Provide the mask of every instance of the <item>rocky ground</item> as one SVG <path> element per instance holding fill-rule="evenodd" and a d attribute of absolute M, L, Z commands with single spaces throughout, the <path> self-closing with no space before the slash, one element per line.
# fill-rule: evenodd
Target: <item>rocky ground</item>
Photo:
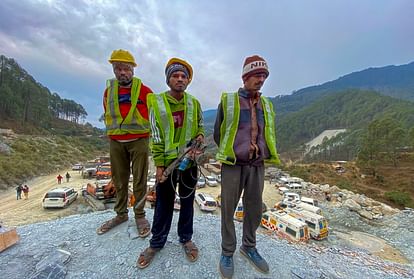
<path fill-rule="evenodd" d="M 96 235 L 95 230 L 100 223 L 114 215 L 111 211 L 105 211 L 67 217 L 52 221 L 21 226 L 17 229 L 22 239 L 18 244 L 1 253 L 0 268 L 3 278 L 219 278 L 217 267 L 220 251 L 220 220 L 217 216 L 206 214 L 196 216 L 194 224 L 194 240 L 200 249 L 200 259 L 193 264 L 186 260 L 182 248 L 177 240 L 176 223 L 178 215 L 174 214 L 174 223 L 166 246 L 156 257 L 153 262 L 147 269 L 141 270 L 135 267 L 137 256 L 148 244 L 148 239 L 136 239 L 136 229 L 131 221 L 101 236 Z M 414 274 L 413 264 L 403 265 L 382 260 L 361 249 L 350 249 L 338 246 L 332 247 L 314 243 L 303 245 L 293 245 L 272 236 L 264 230 L 258 232 L 258 249 L 268 261 L 271 268 L 270 274 L 260 274 L 236 251 L 235 258 L 235 278 L 413 278 Z M 241 223 L 236 223 L 239 237 L 241 232 Z M 148 217 L 152 218 L 153 210 L 147 209 Z"/>
<path fill-rule="evenodd" d="M 102 236 L 96 235 L 95 230 L 100 223 L 113 216 L 113 211 L 87 213 L 90 209 L 81 198 L 64 210 L 43 210 L 39 202 L 47 189 L 56 187 L 55 174 L 31 180 L 32 189 L 29 200 L 16 201 L 14 191 L 0 192 L 0 219 L 8 226 L 18 225 L 18 232 L 21 238 L 20 243 L 0 253 L 0 262 L 1 278 L 219 278 L 217 267 L 220 251 L 220 219 L 218 212 L 214 215 L 197 212 L 194 223 L 194 240 L 200 248 L 200 259 L 195 263 L 188 262 L 177 240 L 176 225 L 178 214 L 174 215 L 174 223 L 166 246 L 157 256 L 151 266 L 144 270 L 140 270 L 135 267 L 137 256 L 148 244 L 148 239 L 144 240 L 138 238 L 132 221 Z M 268 261 L 272 271 L 268 274 L 261 274 L 251 267 L 239 253 L 235 253 L 236 271 L 235 278 L 414 278 L 414 230 L 411 226 L 414 222 L 414 213 L 409 210 L 371 220 L 366 219 L 357 211 L 352 211 L 338 202 L 332 203 L 322 203 L 324 215 L 329 219 L 330 235 L 327 240 L 300 245 L 289 243 L 260 228 L 258 232 L 258 249 Z M 280 199 L 274 186 L 266 182 L 264 198 L 268 207 Z M 86 182 L 73 173 L 71 184 L 78 189 Z M 220 186 L 215 188 L 207 187 L 199 190 L 216 196 L 220 190 Z M 236 223 L 239 239 L 241 234 L 241 223 Z M 152 220 L 153 211 L 147 208 L 148 218 Z"/>

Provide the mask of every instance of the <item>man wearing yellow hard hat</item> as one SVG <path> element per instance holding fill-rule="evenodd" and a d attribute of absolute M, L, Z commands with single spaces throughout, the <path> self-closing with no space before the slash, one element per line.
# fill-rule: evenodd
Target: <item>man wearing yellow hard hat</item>
<path fill-rule="evenodd" d="M 144 238 L 150 234 L 150 224 L 146 218 L 144 209 L 146 194 L 146 186 L 148 167 L 149 145 L 149 134 L 150 130 L 147 103 L 147 96 L 152 95 L 152 90 L 143 84 L 140 79 L 134 76 L 134 69 L 137 65 L 132 54 L 125 50 L 120 49 L 113 51 L 109 60 L 112 65 L 115 78 L 109 79 L 107 82 L 103 100 L 105 125 L 106 125 L 106 132 L 110 141 L 110 159 L 111 163 L 112 177 L 116 190 L 116 201 L 114 209 L 116 213 L 115 217 L 105 222 L 97 229 L 97 233 L 101 234 L 105 233 L 116 226 L 128 220 L 128 211 L 127 207 L 128 199 L 128 185 L 132 165 L 133 183 L 133 193 L 135 200 L 134 208 L 135 220 L 140 238 Z"/>
<path fill-rule="evenodd" d="M 156 200 L 150 244 L 140 255 L 137 261 L 138 268 L 145 268 L 150 264 L 155 255 L 166 243 L 173 216 L 174 202 L 178 186 L 178 194 L 180 198 L 180 212 L 177 230 L 180 242 L 183 246 L 186 258 L 192 262 L 198 259 L 198 249 L 192 240 L 193 230 L 193 220 L 194 210 L 193 205 L 197 180 L 197 165 L 193 162 L 181 165 L 173 170 L 171 174 L 165 174 L 165 170 L 182 152 L 190 141 L 195 140 L 200 143 L 204 143 L 204 132 L 201 106 L 197 99 L 185 91 L 193 76 L 193 70 L 190 64 L 180 58 L 173 58 L 168 61 L 165 69 L 166 81 L 170 89 L 163 93 L 149 95 L 148 101 L 151 129 L 151 149 L 156 169 Z"/>

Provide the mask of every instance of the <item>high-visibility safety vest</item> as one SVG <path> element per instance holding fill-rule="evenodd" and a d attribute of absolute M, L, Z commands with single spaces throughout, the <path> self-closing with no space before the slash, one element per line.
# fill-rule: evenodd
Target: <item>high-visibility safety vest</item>
<path fill-rule="evenodd" d="M 142 81 L 134 76 L 132 83 L 131 92 L 131 106 L 127 115 L 124 119 L 120 113 L 118 95 L 118 81 L 115 79 L 111 79 L 107 80 L 107 96 L 106 101 L 105 122 L 107 135 L 141 134 L 149 133 L 149 121 L 142 116 L 136 106 L 139 98 Z"/>
<path fill-rule="evenodd" d="M 232 165 L 236 165 L 236 156 L 233 148 L 239 122 L 240 114 L 240 102 L 238 92 L 234 93 L 223 93 L 221 99 L 224 117 L 220 127 L 220 144 L 216 159 L 226 164 Z M 281 164 L 276 150 L 276 142 L 274 122 L 275 113 L 274 112 L 272 103 L 265 97 L 261 96 L 261 102 L 263 107 L 265 123 L 265 140 L 270 153 L 270 158 L 264 160 L 266 163 Z"/>
<path fill-rule="evenodd" d="M 184 92 L 184 119 L 179 141 L 174 143 L 175 132 L 173 116 L 167 98 L 167 91 L 159 94 L 154 94 L 148 95 L 148 100 L 147 100 L 149 108 L 153 108 L 156 119 L 160 127 L 161 133 L 163 133 L 164 139 L 164 151 L 166 160 L 177 158 L 179 153 L 183 150 L 190 141 L 197 136 L 198 126 L 198 108 L 196 99 L 188 93 Z"/>

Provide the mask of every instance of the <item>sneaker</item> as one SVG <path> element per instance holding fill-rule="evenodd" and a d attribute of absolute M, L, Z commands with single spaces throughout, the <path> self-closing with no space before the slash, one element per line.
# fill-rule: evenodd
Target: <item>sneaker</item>
<path fill-rule="evenodd" d="M 227 256 L 221 255 L 221 258 L 219 264 L 219 270 L 222 277 L 222 278 L 227 279 L 233 278 L 232 277 L 234 272 L 234 268 L 233 257 L 231 256 Z"/>
<path fill-rule="evenodd" d="M 241 246 L 239 250 L 242 255 L 246 257 L 253 266 L 259 271 L 263 273 L 268 273 L 269 271 L 269 267 L 265 259 L 258 253 L 257 249 L 253 247 L 247 248 Z"/>

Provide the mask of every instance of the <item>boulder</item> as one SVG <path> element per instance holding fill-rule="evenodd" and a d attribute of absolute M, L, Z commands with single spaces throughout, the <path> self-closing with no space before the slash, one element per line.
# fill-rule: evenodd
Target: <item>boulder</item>
<path fill-rule="evenodd" d="M 387 216 L 388 215 L 392 215 L 397 213 L 401 210 L 394 208 L 393 208 L 387 205 L 382 203 L 381 206 L 381 210 L 383 214 L 383 215 Z"/>
<path fill-rule="evenodd" d="M 373 219 L 373 214 L 371 212 L 367 211 L 364 209 L 361 210 L 357 212 L 361 217 L 371 220 Z"/>
<path fill-rule="evenodd" d="M 342 204 L 346 207 L 351 211 L 355 211 L 357 212 L 361 210 L 361 206 L 355 201 L 352 199 L 348 199 Z"/>
<path fill-rule="evenodd" d="M 382 215 L 383 214 L 381 208 L 381 206 L 373 206 L 372 209 L 372 213 L 374 214 L 378 214 Z"/>
<path fill-rule="evenodd" d="M 333 185 L 333 186 L 329 188 L 329 192 L 332 194 L 336 193 L 341 191 L 340 188 L 335 185 Z"/>
<path fill-rule="evenodd" d="M 356 195 L 352 197 L 352 201 L 353 200 L 359 204 L 363 207 L 368 207 L 372 206 L 372 203 L 369 198 L 368 199 L 365 195 L 361 195 L 357 194 Z"/>
<path fill-rule="evenodd" d="M 320 185 L 320 190 L 324 192 L 329 192 L 330 187 L 329 184 L 322 184 L 324 185 Z"/>

